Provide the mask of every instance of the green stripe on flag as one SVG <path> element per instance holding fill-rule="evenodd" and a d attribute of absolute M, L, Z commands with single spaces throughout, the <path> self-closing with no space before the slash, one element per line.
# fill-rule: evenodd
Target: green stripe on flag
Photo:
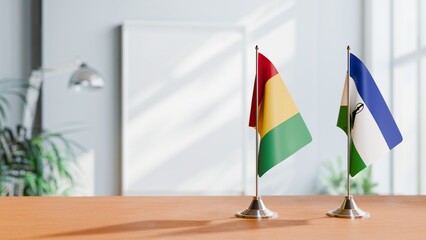
<path fill-rule="evenodd" d="M 358 173 L 365 168 L 366 168 L 366 164 L 363 161 L 352 141 L 351 148 L 351 152 L 350 171 L 350 175 L 353 177 Z"/>
<path fill-rule="evenodd" d="M 259 152 L 258 174 L 261 176 L 273 167 L 297 151 L 310 142 L 311 142 L 312 138 L 308 130 L 306 125 L 299 112 L 297 114 L 287 120 L 271 130 L 261 140 Z"/>
<path fill-rule="evenodd" d="M 350 174 L 352 177 L 354 176 L 366 167 L 366 165 L 359 154 L 352 141 L 351 148 L 351 155 L 350 170 Z M 342 106 L 341 104 L 338 117 L 337 126 L 342 129 L 346 134 L 347 132 L 347 116 L 348 106 Z"/>
<path fill-rule="evenodd" d="M 347 118 L 348 106 L 340 106 L 339 114 L 338 117 L 337 126 L 343 130 L 345 132 L 347 132 Z"/>

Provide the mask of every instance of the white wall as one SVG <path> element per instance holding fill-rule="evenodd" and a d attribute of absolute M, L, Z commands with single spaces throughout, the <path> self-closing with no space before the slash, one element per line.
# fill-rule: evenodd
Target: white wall
<path fill-rule="evenodd" d="M 26 0 L 1 0 L 0 3 L 0 79 L 8 78 L 26 80 L 29 76 L 31 69 L 31 8 L 30 1 Z M 14 128 L 15 124 L 20 123 L 22 112 L 22 103 L 16 98 L 11 97 L 10 100 L 12 104 L 8 114 L 7 125 Z"/>
<path fill-rule="evenodd" d="M 88 127 L 86 131 L 75 134 L 74 138 L 89 149 L 95 159 L 94 171 L 95 195 L 114 195 L 120 193 L 120 93 L 121 59 L 120 26 L 126 20 L 212 22 L 246 25 L 249 33 L 248 46 L 260 45 L 263 53 L 274 62 L 291 92 L 313 136 L 313 142 L 290 159 L 276 167 L 261 179 L 261 194 L 313 194 L 317 184 L 321 161 L 345 155 L 345 136 L 335 126 L 346 68 L 346 46 L 350 44 L 354 52 L 362 57 L 362 1 L 340 0 L 329 0 L 325 1 L 307 0 L 262 1 L 258 0 L 242 1 L 207 1 L 185 0 L 178 1 L 100 0 L 76 0 L 72 1 L 44 0 L 43 5 L 43 65 L 48 66 L 59 66 L 71 64 L 78 55 L 100 71 L 106 79 L 106 86 L 102 91 L 74 93 L 66 90 L 68 76 L 60 76 L 45 82 L 43 100 L 43 123 L 45 127 L 57 126 L 68 122 L 77 121 Z M 249 76 L 248 82 L 252 81 L 253 71 Z M 253 189 L 253 185 L 246 188 Z"/>

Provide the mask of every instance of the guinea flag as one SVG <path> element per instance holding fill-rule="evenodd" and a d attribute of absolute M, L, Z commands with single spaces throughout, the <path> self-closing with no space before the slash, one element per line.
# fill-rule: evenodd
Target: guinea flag
<path fill-rule="evenodd" d="M 256 109 L 258 112 L 258 132 L 260 136 L 260 143 L 258 161 L 258 174 L 261 176 L 273 167 L 306 145 L 311 142 L 312 138 L 307 127 L 288 90 L 273 64 L 262 54 L 258 52 L 258 106 L 256 106 L 256 83 L 253 91 L 251 109 L 249 122 L 249 126 L 256 127 Z"/>
<path fill-rule="evenodd" d="M 350 175 L 354 176 L 369 165 L 381 157 L 392 149 L 402 141 L 402 136 L 394 120 L 390 111 L 370 73 L 362 61 L 352 54 L 350 54 L 350 74 L 351 80 L 347 74 L 338 117 L 337 126 L 347 133 L 348 118 L 347 113 L 349 104 L 351 123 L 351 134 L 352 140 L 350 156 Z M 348 88 L 349 86 L 350 101 L 348 102 Z"/>

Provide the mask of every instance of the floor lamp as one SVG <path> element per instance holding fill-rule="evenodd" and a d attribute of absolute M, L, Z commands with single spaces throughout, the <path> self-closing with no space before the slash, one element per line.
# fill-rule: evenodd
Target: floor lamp
<path fill-rule="evenodd" d="M 87 65 L 86 63 L 78 62 L 76 66 L 72 67 L 58 68 L 46 68 L 44 67 L 38 68 L 32 71 L 29 79 L 30 89 L 28 89 L 26 97 L 26 104 L 24 108 L 23 117 L 23 125 L 27 130 L 27 136 L 31 136 L 35 118 L 40 91 L 42 83 L 47 76 L 49 76 L 65 72 L 66 71 L 72 71 L 72 73 L 69 82 L 69 88 L 79 91 L 81 89 L 99 89 L 103 88 L 105 83 L 103 77 L 95 70 Z"/>

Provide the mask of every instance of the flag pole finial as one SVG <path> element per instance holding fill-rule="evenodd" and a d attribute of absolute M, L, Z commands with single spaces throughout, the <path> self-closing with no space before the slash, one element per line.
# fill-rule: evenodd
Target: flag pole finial
<path fill-rule="evenodd" d="M 348 52 L 349 51 L 351 50 L 351 49 L 349 45 L 347 47 Z"/>

